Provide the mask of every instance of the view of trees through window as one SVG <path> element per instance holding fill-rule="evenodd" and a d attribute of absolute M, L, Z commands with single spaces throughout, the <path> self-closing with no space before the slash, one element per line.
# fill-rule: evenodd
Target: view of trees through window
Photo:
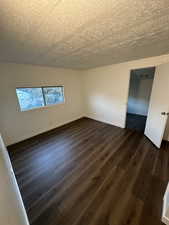
<path fill-rule="evenodd" d="M 58 103 L 63 102 L 64 99 L 62 98 L 64 97 L 63 94 L 63 87 L 47 87 L 43 88 L 45 99 L 46 105 L 49 105 Z"/>
<path fill-rule="evenodd" d="M 16 91 L 19 102 L 19 103 L 21 110 L 21 111 L 25 111 L 36 108 L 43 107 L 43 106 L 56 104 L 64 102 L 64 90 L 63 86 L 58 86 L 56 87 L 46 87 L 28 88 L 17 88 Z"/>

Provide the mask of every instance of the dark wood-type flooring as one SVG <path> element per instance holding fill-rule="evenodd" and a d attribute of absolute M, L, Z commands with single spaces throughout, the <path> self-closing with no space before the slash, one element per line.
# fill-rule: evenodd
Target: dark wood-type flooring
<path fill-rule="evenodd" d="M 145 128 L 146 124 L 147 116 L 140 115 L 127 113 L 126 124 L 126 128 L 136 130 L 141 132 L 144 133 Z"/>
<path fill-rule="evenodd" d="M 162 147 L 159 151 L 142 133 L 126 129 L 123 129 L 89 119 L 83 118 L 62 127 L 9 147 L 10 155 L 14 169 L 31 225 L 162 225 L 161 217 L 163 197 L 169 178 L 169 148 L 167 143 L 163 143 Z"/>

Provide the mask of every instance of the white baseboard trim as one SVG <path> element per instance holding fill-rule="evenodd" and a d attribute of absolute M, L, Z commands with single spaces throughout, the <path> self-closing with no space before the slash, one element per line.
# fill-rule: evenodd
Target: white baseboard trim
<path fill-rule="evenodd" d="M 124 128 L 126 127 L 122 126 L 121 126 L 117 124 L 112 123 L 111 121 L 105 120 L 98 118 L 93 117 L 89 115 L 85 115 L 84 117 L 95 120 L 96 121 L 104 123 L 115 126 L 121 128 L 125 129 Z"/>
<path fill-rule="evenodd" d="M 57 125 L 49 127 L 48 129 L 42 130 L 38 132 L 34 132 L 36 133 L 34 135 L 30 134 L 31 135 L 27 134 L 23 137 L 22 138 L 17 140 L 17 141 L 12 142 L 9 144 L 7 144 L 7 147 L 11 146 L 23 141 L 34 137 L 49 131 L 54 129 L 57 128 L 58 128 L 67 124 L 73 122 L 82 118 L 86 116 L 83 115 L 81 115 L 79 116 L 74 118 L 70 120 L 66 120 L 65 122 L 58 123 Z"/>
<path fill-rule="evenodd" d="M 163 203 L 163 207 L 162 218 L 162 222 L 166 224 L 167 225 L 169 225 L 169 183 L 168 185 L 164 196 Z"/>

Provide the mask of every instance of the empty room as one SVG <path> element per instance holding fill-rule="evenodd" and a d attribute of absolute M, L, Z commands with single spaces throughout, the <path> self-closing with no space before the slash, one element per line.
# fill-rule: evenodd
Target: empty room
<path fill-rule="evenodd" d="M 41 0 L 0 0 L 0 178 L 0 225 L 165 225 L 169 225 L 169 70 L 169 1 L 165 0 L 121 0 L 117 1 L 113 0 Z"/>

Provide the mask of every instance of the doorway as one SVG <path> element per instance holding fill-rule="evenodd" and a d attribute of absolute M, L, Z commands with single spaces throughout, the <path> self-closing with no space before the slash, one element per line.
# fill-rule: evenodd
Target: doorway
<path fill-rule="evenodd" d="M 130 80 L 129 91 L 127 108 L 126 123 L 126 128 L 139 131 L 140 132 L 144 133 L 145 128 L 149 106 L 150 98 L 151 95 L 154 78 L 155 71 L 155 67 L 151 67 L 147 68 L 137 69 L 131 70 L 130 76 Z"/>

